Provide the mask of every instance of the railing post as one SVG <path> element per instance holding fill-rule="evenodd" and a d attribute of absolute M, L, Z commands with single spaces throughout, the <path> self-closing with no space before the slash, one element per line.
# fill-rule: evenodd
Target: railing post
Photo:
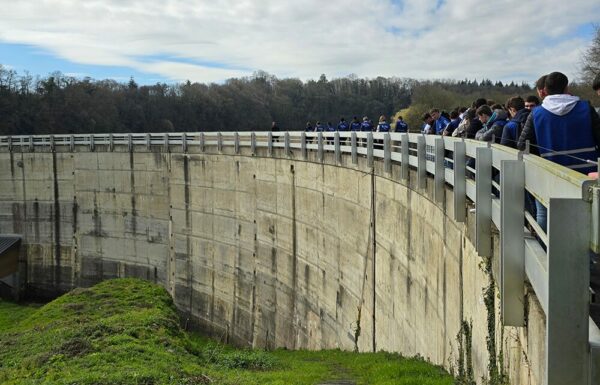
<path fill-rule="evenodd" d="M 164 152 L 169 152 L 169 135 L 170 134 L 166 133 L 164 135 Z"/>
<path fill-rule="evenodd" d="M 133 139 L 131 134 L 128 134 L 128 151 L 131 152 L 133 151 Z"/>
<path fill-rule="evenodd" d="M 384 133 L 384 171 L 388 173 L 391 173 L 391 140 L 389 132 Z"/>
<path fill-rule="evenodd" d="M 434 189 L 435 202 L 441 203 L 444 199 L 445 173 L 445 166 L 444 168 L 445 159 L 444 155 L 445 151 L 444 144 L 444 140 L 440 137 L 435 139 L 434 143 L 435 161 Z"/>
<path fill-rule="evenodd" d="M 255 132 L 252 132 L 251 135 L 251 154 L 254 155 L 256 154 L 256 136 Z"/>
<path fill-rule="evenodd" d="M 34 139 L 32 135 L 30 135 L 29 138 L 29 151 L 32 152 L 34 151 Z"/>
<path fill-rule="evenodd" d="M 55 139 L 54 135 L 50 135 L 49 137 L 50 143 L 50 148 L 51 152 L 54 152 L 55 150 Z"/>
<path fill-rule="evenodd" d="M 147 150 L 150 151 L 151 149 L 151 135 L 152 134 L 148 133 L 146 135 L 146 142 Z"/>
<path fill-rule="evenodd" d="M 501 176 L 500 185 L 501 193 L 500 197 L 501 201 L 500 249 L 501 253 L 500 266 L 500 296 L 502 320 L 504 326 L 524 326 L 525 260 L 525 244 L 523 224 L 524 217 L 525 181 L 525 173 L 524 162 L 517 160 L 506 160 L 501 162 Z"/>
<path fill-rule="evenodd" d="M 290 139 L 289 132 L 286 131 L 284 134 L 284 151 L 286 156 L 289 157 L 291 153 L 290 152 Z"/>
<path fill-rule="evenodd" d="M 410 157 L 409 142 L 409 137 L 407 133 L 403 133 L 401 136 L 401 177 L 403 181 L 408 181 L 409 177 L 409 172 L 410 168 L 409 161 Z"/>
<path fill-rule="evenodd" d="M 7 139 L 8 151 L 11 152 L 12 152 L 12 136 L 8 136 Z"/>
<path fill-rule="evenodd" d="M 351 138 L 351 152 L 352 164 L 357 164 L 358 162 L 357 149 L 357 135 L 355 131 L 352 131 Z"/>
<path fill-rule="evenodd" d="M 205 152 L 205 135 L 203 131 L 202 133 L 201 131 L 199 140 L 200 144 L 199 143 L 200 150 L 201 152 Z"/>
<path fill-rule="evenodd" d="M 491 256 L 492 247 L 491 240 L 492 208 L 492 152 L 491 148 L 485 147 L 480 147 L 476 149 L 476 240 L 476 248 L 479 255 L 485 257 Z"/>
<path fill-rule="evenodd" d="M 417 170 L 418 174 L 417 176 L 418 188 L 423 189 L 426 187 L 427 172 L 426 169 L 426 150 L 425 139 L 424 135 L 417 136 Z"/>
<path fill-rule="evenodd" d="M 223 142 L 222 141 L 222 136 L 221 132 L 218 132 L 217 135 L 217 149 L 220 154 L 222 151 Z"/>
<path fill-rule="evenodd" d="M 458 222 L 465 222 L 466 218 L 466 145 L 464 141 L 454 141 L 453 157 L 454 187 L 453 185 L 454 207 L 454 219 Z"/>
<path fill-rule="evenodd" d="M 73 152 L 74 150 L 74 135 L 71 134 L 69 137 L 69 146 L 70 152 Z"/>
<path fill-rule="evenodd" d="M 273 156 L 273 136 L 271 132 L 269 132 L 268 135 L 268 154 L 269 156 Z"/>
<path fill-rule="evenodd" d="M 321 162 L 323 162 L 324 158 L 323 141 L 323 136 L 322 132 L 319 132 L 318 135 L 318 160 Z"/>
<path fill-rule="evenodd" d="M 340 141 L 340 137 L 339 132 L 336 131 L 334 135 L 334 140 L 335 156 L 336 162 L 337 164 L 341 163 L 341 154 Z"/>
<path fill-rule="evenodd" d="M 571 384 L 588 384 L 590 371 L 589 350 L 589 249 L 590 234 L 588 227 L 591 219 L 589 203 L 579 199 L 558 199 L 550 198 L 548 209 L 548 302 L 546 314 L 546 377 L 544 383 L 548 385 Z"/>
<path fill-rule="evenodd" d="M 367 135 L 367 167 L 373 167 L 374 162 L 373 161 L 373 132 L 368 132 Z"/>
<path fill-rule="evenodd" d="M 236 132 L 234 134 L 234 140 L 235 154 L 239 154 L 240 152 L 240 143 L 239 134 L 240 133 Z"/>
<path fill-rule="evenodd" d="M 306 134 L 307 133 L 303 132 L 301 134 L 301 154 L 302 158 L 306 160 L 307 158 L 307 145 L 306 140 L 307 142 Z"/>
<path fill-rule="evenodd" d="M 187 133 L 185 132 L 183 132 L 181 137 L 182 141 L 182 151 L 183 153 L 187 153 L 188 149 L 187 137 Z"/>
<path fill-rule="evenodd" d="M 110 134 L 109 135 L 109 150 L 111 153 L 114 149 L 114 138 L 112 133 Z"/>

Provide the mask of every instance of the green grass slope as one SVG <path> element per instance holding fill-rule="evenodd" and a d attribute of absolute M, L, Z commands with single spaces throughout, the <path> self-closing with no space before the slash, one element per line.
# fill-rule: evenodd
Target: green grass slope
<path fill-rule="evenodd" d="M 279 350 L 271 352 L 235 349 L 182 330 L 170 296 L 163 288 L 145 281 L 130 279 L 108 280 L 88 289 L 77 289 L 41 307 L 21 306 L 0 302 L 0 384 L 26 385 L 33 384 L 145 384 L 316 384 L 343 379 L 358 384 L 452 384 L 453 380 L 446 372 L 421 360 L 402 358 L 398 355 L 385 353 L 359 354 L 337 351 L 308 352 Z"/>

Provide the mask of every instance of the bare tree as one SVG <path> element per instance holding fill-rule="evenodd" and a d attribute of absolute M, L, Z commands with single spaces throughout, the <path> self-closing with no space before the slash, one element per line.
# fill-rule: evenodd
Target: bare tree
<path fill-rule="evenodd" d="M 591 83 L 596 74 L 600 73 L 600 25 L 595 25 L 595 35 L 590 45 L 587 50 L 583 54 L 581 60 L 581 75 L 580 75 L 582 83 Z"/>

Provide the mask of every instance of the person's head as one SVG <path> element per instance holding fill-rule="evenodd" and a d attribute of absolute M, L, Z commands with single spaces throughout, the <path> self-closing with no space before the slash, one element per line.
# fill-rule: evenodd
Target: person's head
<path fill-rule="evenodd" d="M 459 117 L 459 113 L 458 110 L 454 110 L 450 112 L 450 119 L 452 119 L 453 120 L 458 118 Z"/>
<path fill-rule="evenodd" d="M 487 100 L 484 98 L 479 98 L 474 102 L 473 106 L 475 109 L 475 110 L 483 105 L 487 105 Z"/>
<path fill-rule="evenodd" d="M 493 107 L 493 106 L 497 103 L 493 100 L 488 100 L 487 103 L 487 105 L 491 107 L 492 109 Z"/>
<path fill-rule="evenodd" d="M 353 122 L 358 122 L 358 120 L 357 116 L 353 116 Z"/>
<path fill-rule="evenodd" d="M 483 105 L 476 109 L 476 114 L 478 118 L 483 124 L 487 123 L 487 122 L 492 115 L 492 111 L 490 107 L 487 105 Z"/>
<path fill-rule="evenodd" d="M 422 121 L 428 124 L 431 124 L 433 121 L 434 120 L 430 114 L 431 113 L 424 113 L 422 116 Z"/>
<path fill-rule="evenodd" d="M 432 108 L 429 113 L 432 119 L 435 120 L 439 119 L 440 115 L 440 110 L 436 108 Z"/>
<path fill-rule="evenodd" d="M 542 99 L 547 95 L 545 90 L 545 86 L 547 75 L 543 75 L 537 80 L 535 85 L 537 93 L 540 99 Z"/>
<path fill-rule="evenodd" d="M 567 93 L 568 80 L 567 76 L 560 72 L 553 72 L 548 74 L 546 78 L 545 85 L 545 91 L 547 95 L 563 94 Z"/>
<path fill-rule="evenodd" d="M 525 102 L 524 107 L 530 110 L 532 110 L 532 109 L 540 104 L 540 101 L 538 97 L 534 95 L 529 95 L 525 100 Z"/>
<path fill-rule="evenodd" d="M 322 122 L 318 121 L 316 123 L 317 126 L 321 125 L 321 123 Z"/>
<path fill-rule="evenodd" d="M 363 118 L 363 122 L 368 122 L 369 120 L 367 116 L 364 116 Z"/>
<path fill-rule="evenodd" d="M 310 121 L 309 120 L 306 124 L 307 127 L 310 127 L 311 125 Z"/>
<path fill-rule="evenodd" d="M 386 120 L 386 119 L 385 115 L 381 115 L 379 118 L 379 122 L 385 122 Z"/>
<path fill-rule="evenodd" d="M 468 110 L 467 107 L 460 107 L 458 110 L 459 114 L 463 114 L 464 113 Z"/>
<path fill-rule="evenodd" d="M 272 123 L 272 126 L 276 126 L 276 122 L 274 120 Z"/>
<path fill-rule="evenodd" d="M 345 118 L 343 117 L 341 117 L 340 120 L 340 122 L 345 122 Z"/>
<path fill-rule="evenodd" d="M 403 118 L 400 114 L 397 119 L 401 121 L 403 120 Z"/>
<path fill-rule="evenodd" d="M 502 109 L 504 109 L 504 106 L 500 105 L 502 104 L 496 103 L 491 106 L 492 111 L 493 110 Z"/>
<path fill-rule="evenodd" d="M 509 99 L 508 98 L 507 105 L 507 109 L 509 113 L 513 116 L 519 111 L 525 108 L 525 102 L 520 96 L 516 96 Z"/>
<path fill-rule="evenodd" d="M 600 71 L 595 77 L 593 81 L 592 86 L 593 90 L 600 96 Z"/>

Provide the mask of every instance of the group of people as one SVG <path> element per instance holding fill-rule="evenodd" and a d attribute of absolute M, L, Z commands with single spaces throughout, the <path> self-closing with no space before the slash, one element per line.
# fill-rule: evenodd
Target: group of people
<path fill-rule="evenodd" d="M 382 115 L 379 118 L 378 124 L 375 126 L 372 121 L 366 116 L 360 121 L 355 115 L 351 122 L 347 122 L 344 117 L 340 118 L 339 123 L 335 127 L 330 121 L 325 125 L 318 120 L 314 126 L 309 122 L 306 123 L 305 132 L 333 132 L 338 131 L 343 132 L 347 131 L 370 132 L 388 132 L 392 131 L 392 125 L 387 120 L 386 116 Z M 408 126 L 401 116 L 399 116 L 396 121 L 394 127 L 394 132 L 408 132 Z"/>
<path fill-rule="evenodd" d="M 483 141 L 499 143 L 523 151 L 527 149 L 532 153 L 586 175 L 598 169 L 597 161 L 600 156 L 600 116 L 589 102 L 569 94 L 567 76 L 559 72 L 553 72 L 539 78 L 536 84 L 537 96 L 531 95 L 524 99 L 519 96 L 510 97 L 504 105 L 481 98 L 476 100 L 470 108 L 457 108 L 447 116 L 435 108 L 423 115 L 423 133 L 470 138 Z M 539 201 L 535 201 L 535 207 L 531 204 L 539 225 L 545 231 L 547 224 L 547 209 Z M 591 85 L 600 96 L 600 73 Z"/>

